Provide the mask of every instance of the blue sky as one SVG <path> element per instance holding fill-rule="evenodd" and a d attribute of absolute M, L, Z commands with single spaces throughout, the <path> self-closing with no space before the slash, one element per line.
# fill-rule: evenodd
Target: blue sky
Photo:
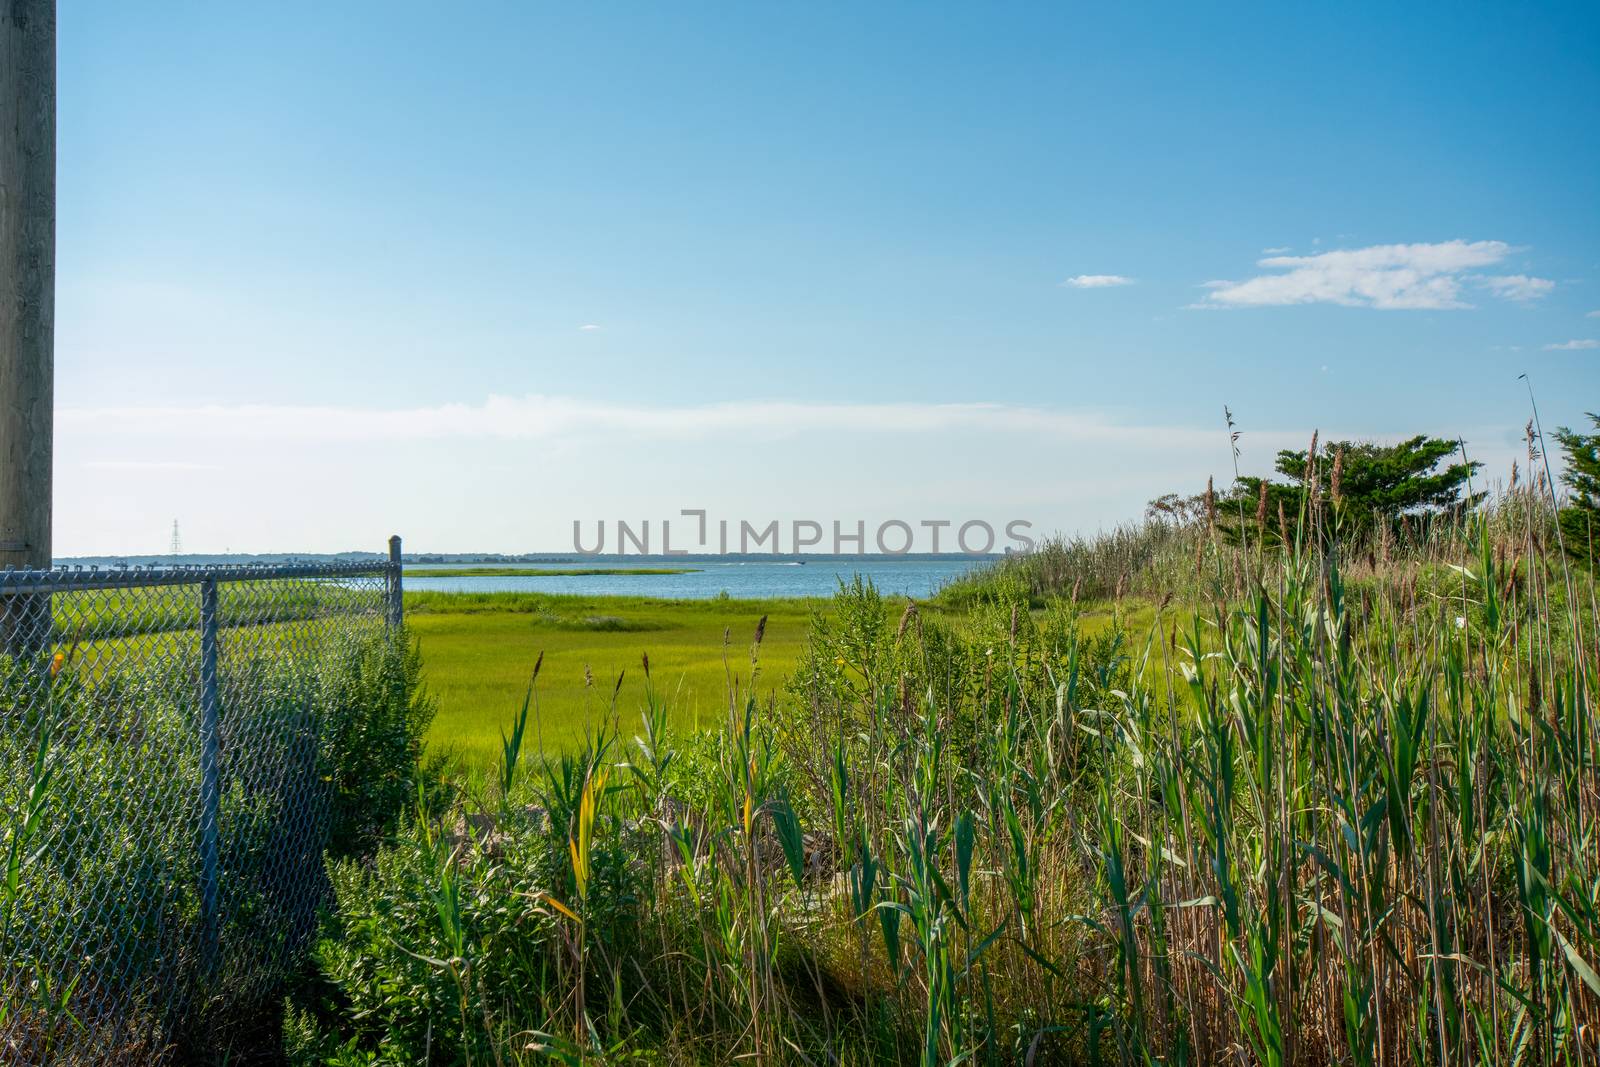
<path fill-rule="evenodd" d="M 1459 435 L 1503 478 L 1528 412 L 1518 373 L 1531 375 L 1548 429 L 1600 404 L 1600 9 L 1572 6 L 1109 6 L 345 4 L 245 5 L 63 5 L 59 44 L 57 553 L 160 550 L 175 516 L 192 551 L 374 548 L 396 530 L 417 550 L 529 550 L 569 546 L 572 520 L 669 517 L 688 507 L 735 519 L 1026 518 L 1042 530 L 1088 531 L 1138 516 L 1147 498 L 1232 474 L 1221 408 L 1235 410 L 1249 471 L 1317 428 L 1332 436 Z"/>

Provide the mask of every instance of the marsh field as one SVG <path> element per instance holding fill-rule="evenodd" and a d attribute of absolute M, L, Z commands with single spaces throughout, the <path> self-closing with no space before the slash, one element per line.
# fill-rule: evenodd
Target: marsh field
<path fill-rule="evenodd" d="M 307 982 L 285 1005 L 284 1048 L 292 1063 L 659 1063 L 1548 1064 L 1600 1062 L 1600 747 L 1593 692 L 1600 665 L 1600 603 L 1588 548 L 1544 481 L 1392 523 L 1364 521 L 1341 480 L 1344 452 L 1305 471 L 1298 498 L 1266 483 L 1155 504 L 1145 522 L 984 567 L 923 598 L 887 597 L 867 581 L 846 582 L 829 599 L 758 601 L 414 593 L 406 609 L 434 716 L 413 807 L 373 858 L 333 866 L 334 897 Z"/>
<path fill-rule="evenodd" d="M 1143 521 L 965 570 L 922 596 L 893 595 L 857 575 L 825 597 L 752 599 L 410 589 L 402 628 L 375 629 L 361 648 L 300 665 L 341 724 L 317 754 L 333 815 L 327 846 L 294 871 L 314 886 L 282 973 L 254 987 L 187 967 L 183 950 L 124 929 L 183 925 L 183 896 L 169 918 L 101 906 L 107 882 L 152 887 L 193 860 L 180 826 L 137 849 L 99 850 L 126 788 L 92 760 L 58 764 L 16 748 L 0 799 L 30 815 L 7 830 L 0 912 L 8 945 L 68 942 L 75 924 L 174 965 L 195 992 L 171 1037 L 94 1035 L 175 1062 L 402 1065 L 603 1064 L 1582 1064 L 1600 1059 L 1600 745 L 1595 698 L 1600 669 L 1600 435 L 1565 435 L 1572 493 L 1557 497 L 1546 475 L 1489 496 L 1471 489 L 1472 464 L 1438 470 L 1450 442 L 1335 447 L 1333 458 L 1280 457 L 1289 479 L 1153 501 Z M 102 652 L 173 640 L 193 623 L 187 603 L 130 595 L 118 615 L 61 594 L 94 639 L 66 647 L 42 670 L 57 697 L 92 706 Z M 0 1021 L 52 1048 L 71 1048 L 96 988 L 23 984 L 0 999 Z M 279 625 L 323 617 L 328 588 L 288 584 L 275 604 Z M 1385 496 L 1381 474 L 1433 502 L 1390 518 L 1358 501 Z M 242 949 L 270 948 L 286 928 L 232 924 Z M 237 787 L 218 797 L 223 816 L 259 808 L 264 794 Z M 243 836 L 231 877 L 275 866 Z M 148 737 L 181 752 L 181 701 L 171 696 L 173 726 Z M 77 851 L 42 848 L 39 828 L 58 825 Z M 161 1011 L 159 986 L 137 987 L 130 1002 Z M 106 875 L 115 856 L 144 866 Z M 169 752 L 179 793 L 188 766 Z"/>
<path fill-rule="evenodd" d="M 670 698 L 673 727 L 690 732 L 719 723 L 727 708 L 727 694 L 734 685 L 749 691 L 752 674 L 747 645 L 759 618 L 768 618 L 766 642 L 754 693 L 765 700 L 796 664 L 813 613 L 828 610 L 825 599 L 675 601 L 636 597 L 503 593 L 470 594 L 421 592 L 406 595 L 407 623 L 422 653 L 425 683 L 439 708 L 428 736 L 430 750 L 456 768 L 486 770 L 502 757 L 502 737 L 528 694 L 535 664 L 543 658 L 525 746 L 531 759 L 542 749 L 555 756 L 581 745 L 586 731 L 605 725 L 614 716 L 631 726 L 645 697 L 644 654 L 651 656 L 654 682 Z"/>
<path fill-rule="evenodd" d="M 486 770 L 502 757 L 502 738 L 529 693 L 534 697 L 525 749 L 531 758 L 544 751 L 554 756 L 582 744 L 585 733 L 615 720 L 630 728 L 646 698 L 645 655 L 650 658 L 653 687 L 663 700 L 673 729 L 694 734 L 721 724 L 731 700 L 752 692 L 761 703 L 776 698 L 799 662 L 813 621 L 826 621 L 834 611 L 832 598 L 731 599 L 678 601 L 636 597 L 500 593 L 478 594 L 412 593 L 406 599 L 408 626 L 422 652 L 425 684 L 439 706 L 427 739 L 431 751 L 459 771 Z M 1079 614 L 1081 628 L 1092 631 L 1112 625 L 1112 604 L 1086 606 Z M 752 665 L 749 646 L 756 627 L 765 618 L 760 658 Z M 1123 624 L 1138 622 L 1139 605 L 1122 605 Z M 891 610 L 904 610 L 909 598 L 884 598 Z M 956 606 L 941 611 L 948 619 L 961 620 L 966 610 Z M 543 657 L 538 686 L 530 688 L 533 667 Z"/>

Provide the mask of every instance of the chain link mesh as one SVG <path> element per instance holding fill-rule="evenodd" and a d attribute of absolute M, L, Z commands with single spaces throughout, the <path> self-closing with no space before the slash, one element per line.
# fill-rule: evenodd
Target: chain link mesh
<path fill-rule="evenodd" d="M 340 725 L 342 665 L 398 622 L 399 567 L 372 562 L 306 566 L 17 571 L 0 574 L 0 1063 L 104 1063 L 155 1060 L 179 1030 L 220 1002 L 246 1003 L 272 994 L 308 945 L 327 886 L 322 854 L 328 838 L 330 795 L 327 739 Z"/>

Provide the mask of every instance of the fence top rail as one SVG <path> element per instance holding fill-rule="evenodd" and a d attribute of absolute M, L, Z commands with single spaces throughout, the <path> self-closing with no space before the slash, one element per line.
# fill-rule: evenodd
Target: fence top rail
<path fill-rule="evenodd" d="M 62 566 L 49 569 L 19 569 L 7 567 L 0 571 L 0 597 L 71 591 L 122 589 L 199 584 L 209 581 L 218 583 L 320 578 L 373 577 L 388 575 L 395 565 L 388 560 L 375 558 L 361 561 L 331 561 L 301 564 L 249 564 L 137 567 Z"/>

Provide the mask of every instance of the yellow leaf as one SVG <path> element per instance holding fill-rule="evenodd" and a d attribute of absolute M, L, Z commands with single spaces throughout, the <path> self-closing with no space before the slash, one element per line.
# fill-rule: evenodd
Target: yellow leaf
<path fill-rule="evenodd" d="M 569 838 L 569 847 L 574 875 L 580 897 L 585 896 L 588 877 L 588 872 L 580 852 L 578 843 Z"/>
<path fill-rule="evenodd" d="M 575 922 L 581 923 L 581 920 L 576 913 L 548 893 L 540 893 L 541 899 Z"/>

